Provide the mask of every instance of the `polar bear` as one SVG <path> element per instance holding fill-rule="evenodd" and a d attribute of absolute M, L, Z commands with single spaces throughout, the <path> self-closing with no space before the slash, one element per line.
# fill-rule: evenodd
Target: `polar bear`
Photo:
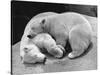
<path fill-rule="evenodd" d="M 72 52 L 68 54 L 69 59 L 70 58 L 74 58 L 80 56 L 88 47 L 91 42 L 92 34 L 92 30 L 91 26 L 85 17 L 84 18 L 81 14 L 73 12 L 65 12 L 67 13 L 56 14 L 42 17 L 34 19 L 34 18 L 31 20 L 30 21 L 27 25 L 24 32 L 25 36 L 24 34 L 23 37 L 27 37 L 31 39 L 35 37 L 37 34 L 46 32 L 50 34 L 56 41 L 56 44 L 61 46 L 64 47 L 65 47 L 67 39 L 69 41 L 72 49 Z M 30 36 L 30 37 L 27 36 L 31 35 Z"/>
<path fill-rule="evenodd" d="M 54 39 L 47 33 L 41 33 L 37 35 L 32 39 L 26 38 L 29 40 L 27 42 L 21 41 L 20 54 L 22 58 L 22 62 L 27 63 L 35 63 L 40 62 L 45 63 L 46 59 L 46 56 L 41 52 L 45 52 L 43 51 L 41 51 L 45 49 L 46 51 L 47 49 L 47 52 L 56 58 L 60 58 L 63 57 L 65 49 L 61 46 L 60 45 L 56 45 L 56 43 Z M 26 46 L 25 44 L 26 42 Z"/>

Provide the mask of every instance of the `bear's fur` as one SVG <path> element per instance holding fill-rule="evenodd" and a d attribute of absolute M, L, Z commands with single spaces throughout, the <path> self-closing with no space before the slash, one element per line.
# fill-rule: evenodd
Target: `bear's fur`
<path fill-rule="evenodd" d="M 61 46 L 65 47 L 66 43 L 66 40 L 69 40 L 70 44 L 72 48 L 72 52 L 70 53 L 69 53 L 68 57 L 70 58 L 74 58 L 81 55 L 84 51 L 85 50 L 86 50 L 89 45 L 91 41 L 92 30 L 91 26 L 85 17 L 84 17 L 80 14 L 73 12 L 65 12 L 67 13 L 56 14 L 43 17 L 39 18 L 33 19 L 28 23 L 25 29 L 23 37 L 27 37 L 28 35 L 32 35 L 31 36 L 33 39 L 37 34 L 46 32 L 50 34 L 56 41 L 57 45 L 61 45 Z M 22 38 L 24 39 L 26 38 Z"/>
<path fill-rule="evenodd" d="M 46 33 L 43 33 L 39 34 L 32 39 L 32 43 L 34 44 L 42 50 L 44 49 L 48 51 L 47 52 L 54 56 L 55 58 L 59 58 L 63 57 L 63 52 L 65 51 L 63 47 L 60 45 L 56 45 L 56 44 L 55 40 L 48 34 Z M 43 52 L 44 52 L 44 51 L 43 50 Z"/>
<path fill-rule="evenodd" d="M 59 45 L 58 44 L 57 46 L 55 41 L 49 34 L 45 33 L 42 33 L 37 35 L 32 39 L 28 39 L 27 37 L 28 40 L 25 46 L 25 43 L 22 43 L 23 41 L 21 43 L 21 47 L 22 46 L 20 50 L 21 50 L 20 53 L 21 51 L 21 56 L 23 60 L 21 61 L 29 63 L 44 62 L 42 61 L 46 58 L 44 54 L 41 53 L 41 50 L 45 50 L 43 49 L 47 50 L 48 54 L 49 53 L 56 58 L 60 58 L 64 56 L 63 55 L 64 51 L 65 51 L 63 47 Z"/>
<path fill-rule="evenodd" d="M 26 44 L 28 45 L 23 45 L 23 49 L 21 46 L 20 53 L 22 63 L 39 63 L 37 62 L 45 63 L 46 56 L 40 52 L 40 49 L 34 44 Z"/>

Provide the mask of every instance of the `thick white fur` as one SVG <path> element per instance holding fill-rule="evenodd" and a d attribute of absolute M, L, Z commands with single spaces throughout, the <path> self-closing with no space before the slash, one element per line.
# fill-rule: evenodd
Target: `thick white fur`
<path fill-rule="evenodd" d="M 36 18 L 38 17 L 31 19 L 31 20 L 27 25 L 25 29 L 24 34 L 21 41 L 22 44 L 20 45 L 23 45 L 27 43 L 27 45 L 29 44 L 28 40 L 27 35 L 32 35 L 33 37 L 33 38 L 40 33 L 48 32 L 51 35 L 55 38 L 57 45 L 61 45 L 61 46 L 65 47 L 66 43 L 67 42 L 65 41 L 69 39 L 70 45 L 71 43 L 72 51 L 73 52 L 69 53 L 68 57 L 71 58 L 73 58 L 81 55 L 88 46 L 90 44 L 91 40 L 92 30 L 91 26 L 87 20 L 80 14 L 72 12 L 66 12 L 68 13 L 64 13 L 58 14 L 54 13 L 54 14 L 43 17 L 43 16 L 39 18 L 40 17 Z"/>
<path fill-rule="evenodd" d="M 32 39 L 32 41 L 35 45 L 41 49 L 44 48 L 46 51 L 47 49 L 47 52 L 54 56 L 54 57 L 59 58 L 63 56 L 64 48 L 58 45 L 56 45 L 56 43 L 54 39 L 47 33 L 43 33 L 39 34 Z"/>

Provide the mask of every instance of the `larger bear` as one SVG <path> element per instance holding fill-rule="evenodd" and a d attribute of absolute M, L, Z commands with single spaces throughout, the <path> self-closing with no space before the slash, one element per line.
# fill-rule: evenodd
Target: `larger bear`
<path fill-rule="evenodd" d="M 91 26 L 85 17 L 84 17 L 80 14 L 73 12 L 67 12 L 65 13 L 57 14 L 55 13 L 51 15 L 38 18 L 36 16 L 35 20 L 34 17 L 27 25 L 25 29 L 23 37 L 34 38 L 34 36 L 35 36 L 40 33 L 44 33 L 45 32 L 50 34 L 56 41 L 57 45 L 61 45 L 61 46 L 65 47 L 67 39 L 68 40 L 69 40 L 72 50 L 72 52 L 68 54 L 69 59 L 70 58 L 74 58 L 80 56 L 88 47 L 91 42 L 92 29 Z M 29 36 L 31 37 L 28 37 Z"/>

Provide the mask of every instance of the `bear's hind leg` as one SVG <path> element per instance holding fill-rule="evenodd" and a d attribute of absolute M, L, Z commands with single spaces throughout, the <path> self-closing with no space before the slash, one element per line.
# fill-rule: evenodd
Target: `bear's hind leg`
<path fill-rule="evenodd" d="M 69 33 L 69 41 L 72 48 L 72 52 L 68 54 L 68 57 L 71 58 L 75 58 L 81 55 L 82 53 L 83 55 L 83 53 L 88 47 L 90 43 L 91 37 L 91 33 L 87 32 L 89 30 L 86 30 L 78 26 L 73 28 L 72 29 Z"/>

